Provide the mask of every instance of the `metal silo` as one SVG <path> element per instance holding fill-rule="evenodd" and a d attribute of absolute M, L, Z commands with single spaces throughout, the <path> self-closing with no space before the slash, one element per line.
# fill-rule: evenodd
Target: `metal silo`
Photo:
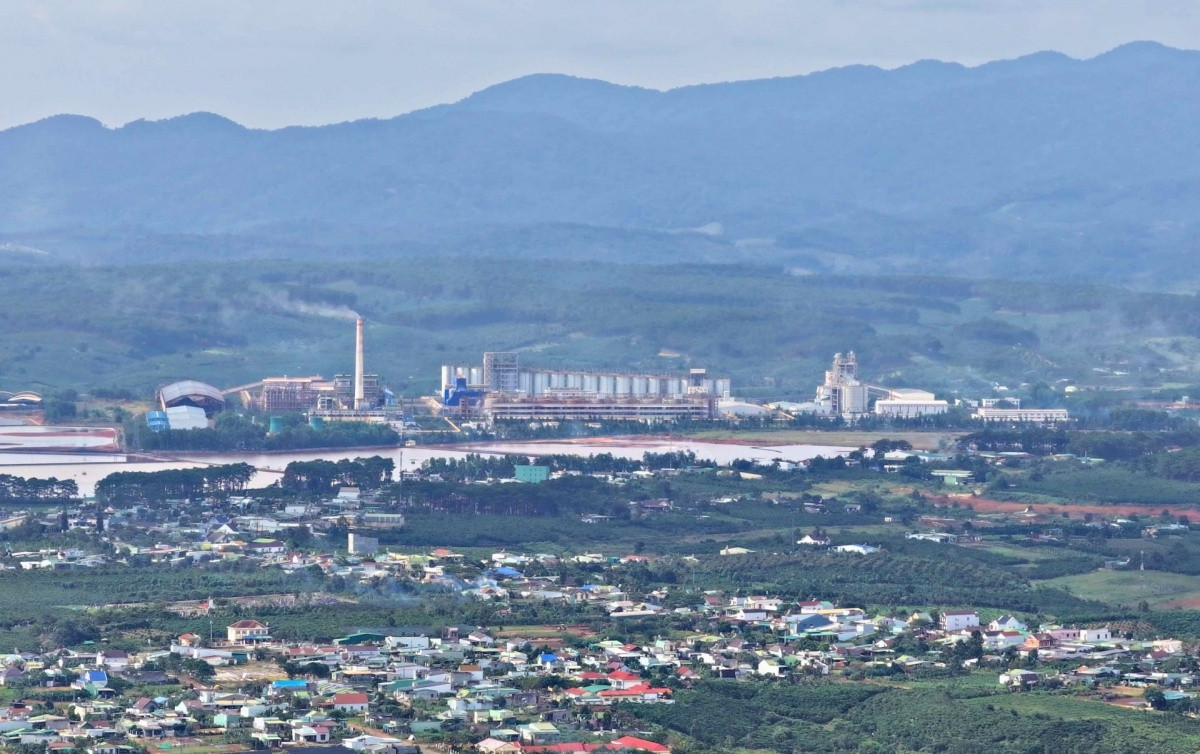
<path fill-rule="evenodd" d="M 604 374 L 599 376 L 598 393 L 605 396 L 612 396 L 615 392 L 615 380 L 613 375 Z"/>
<path fill-rule="evenodd" d="M 728 397 L 731 393 L 731 382 L 730 378 L 720 378 L 716 380 L 716 394 L 720 397 Z"/>

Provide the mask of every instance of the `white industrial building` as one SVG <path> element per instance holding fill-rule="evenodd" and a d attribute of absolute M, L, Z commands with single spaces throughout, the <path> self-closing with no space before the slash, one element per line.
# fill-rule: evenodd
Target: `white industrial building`
<path fill-rule="evenodd" d="M 208 420 L 204 409 L 193 406 L 182 405 L 168 407 L 165 411 L 170 430 L 183 430 L 204 429 L 208 427 Z"/>
<path fill-rule="evenodd" d="M 686 374 L 667 375 L 663 374 L 613 372 L 594 372 L 578 370 L 533 369 L 520 367 L 516 353 L 500 352 L 484 353 L 483 366 L 471 366 L 447 364 L 441 366 L 441 382 L 443 389 L 454 388 L 457 379 L 464 378 L 469 388 L 480 388 L 494 393 L 517 394 L 529 397 L 574 394 L 597 398 L 677 398 L 690 395 L 705 395 L 728 399 L 731 391 L 730 378 L 709 376 L 704 368 L 693 368 Z"/>
<path fill-rule="evenodd" d="M 1067 409 L 1039 409 L 985 408 L 981 407 L 972 414 L 972 418 L 988 422 L 1013 423 L 1032 423 L 1049 424 L 1069 421 L 1069 415 Z"/>
<path fill-rule="evenodd" d="M 840 416 L 847 419 L 854 419 L 868 412 L 869 386 L 859 381 L 857 375 L 857 358 L 852 351 L 845 355 L 839 353 L 835 354 L 831 370 L 826 371 L 824 383 L 817 388 L 815 402 L 820 406 L 819 413 Z"/>
<path fill-rule="evenodd" d="M 871 398 L 875 396 L 874 411 L 876 415 L 894 418 L 912 418 L 945 413 L 949 406 L 948 401 L 936 399 L 933 393 L 916 389 L 895 389 L 866 383 L 858 380 L 856 355 L 851 351 L 845 355 L 835 354 L 832 366 L 825 374 L 825 382 L 817 388 L 815 401 L 817 413 L 841 417 L 851 421 L 859 418 L 869 412 Z"/>
<path fill-rule="evenodd" d="M 924 416 L 942 414 L 948 410 L 949 405 L 947 401 L 936 399 L 934 393 L 915 389 L 890 389 L 888 397 L 877 400 L 874 407 L 874 414 L 894 418 L 916 418 Z"/>

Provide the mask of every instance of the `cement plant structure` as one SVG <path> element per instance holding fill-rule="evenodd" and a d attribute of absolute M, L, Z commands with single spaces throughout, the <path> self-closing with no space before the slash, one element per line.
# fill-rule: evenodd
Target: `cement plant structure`
<path fill-rule="evenodd" d="M 851 351 L 846 354 L 838 353 L 834 356 L 831 369 L 825 372 L 825 382 L 817 387 L 815 402 L 817 413 L 841 418 L 851 421 L 873 412 L 875 415 L 894 418 L 913 418 L 944 413 L 948 410 L 948 401 L 936 399 L 933 393 L 919 389 L 891 388 L 866 383 L 859 380 L 857 356 Z M 871 401 L 872 397 L 876 399 L 872 410 Z"/>
<path fill-rule="evenodd" d="M 518 354 L 511 352 L 489 352 L 484 354 L 482 366 L 448 364 L 441 367 L 442 401 L 444 411 L 467 415 L 480 415 L 493 420 L 527 420 L 536 421 L 581 420 L 591 421 L 622 420 L 656 421 L 682 419 L 707 419 L 716 417 L 716 401 L 730 393 L 730 379 L 709 377 L 705 369 L 692 369 L 685 375 L 520 368 Z"/>
<path fill-rule="evenodd" d="M 388 408 L 392 401 L 391 393 L 382 384 L 379 375 L 365 373 L 364 321 L 360 316 L 355 323 L 354 374 L 336 374 L 331 381 L 319 375 L 302 377 L 269 377 L 257 382 L 223 391 L 225 395 L 240 394 L 244 403 L 265 412 L 300 412 L 333 420 L 386 421 L 390 419 Z"/>

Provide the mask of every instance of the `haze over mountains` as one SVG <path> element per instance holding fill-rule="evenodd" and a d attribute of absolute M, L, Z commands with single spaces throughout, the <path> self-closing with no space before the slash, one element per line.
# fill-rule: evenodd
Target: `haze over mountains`
<path fill-rule="evenodd" d="M 265 256 L 465 254 L 661 262 L 750 260 L 818 272 L 883 272 L 1102 281 L 1175 288 L 1197 279 L 1186 268 L 1200 244 L 1200 53 L 1137 42 L 1084 62 L 1046 52 L 972 68 L 927 60 L 892 71 L 854 66 L 799 77 L 705 85 L 660 92 L 556 75 L 531 76 L 491 87 L 460 102 L 393 118 L 277 131 L 249 130 L 216 115 L 198 114 L 111 129 L 83 116 L 59 116 L 0 133 L 0 258 L 100 262 Z"/>

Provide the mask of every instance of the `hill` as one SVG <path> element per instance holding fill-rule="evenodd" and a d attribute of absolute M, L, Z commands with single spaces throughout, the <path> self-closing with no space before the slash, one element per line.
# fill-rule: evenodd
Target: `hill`
<path fill-rule="evenodd" d="M 270 256 L 394 258 L 430 254 L 664 262 L 764 262 L 824 273 L 890 272 L 1104 282 L 1148 287 L 1188 285 L 1196 276 L 1180 272 L 1196 249 L 1200 216 L 1200 133 L 1189 125 L 1200 121 L 1194 81 L 1200 80 L 1200 53 L 1138 42 L 1085 61 L 1048 52 L 971 68 L 928 60 L 893 70 L 856 66 L 789 78 L 702 85 L 661 92 L 554 75 L 531 76 L 489 88 L 460 102 L 392 118 L 276 131 L 249 130 L 219 116 L 201 113 L 110 129 L 87 117 L 61 116 L 0 132 L 0 261 L 31 259 L 31 248 L 48 252 L 48 261 L 125 262 Z"/>
<path fill-rule="evenodd" d="M 366 316 L 367 362 L 394 388 L 408 395 L 435 391 L 440 363 L 479 363 L 482 351 L 518 349 L 529 365 L 617 370 L 676 371 L 699 365 L 733 377 L 738 394 L 764 398 L 810 398 L 834 351 L 857 350 L 865 377 L 896 387 L 921 386 L 975 396 L 993 384 L 1048 383 L 1112 388 L 1174 384 L 1177 394 L 1196 395 L 1200 377 L 1200 301 L 1191 296 L 1129 292 L 1113 288 L 921 277 L 801 276 L 771 266 L 642 265 L 634 276 L 627 265 L 415 257 L 385 264 L 327 260 L 319 264 L 264 260 L 224 264 L 123 267 L 25 267 L 6 270 L 2 314 L 6 332 L 0 340 L 0 390 L 105 387 L 135 388 L 148 396 L 155 386 L 188 377 L 227 387 L 274 375 L 331 374 L 352 369 L 353 316 Z"/>

